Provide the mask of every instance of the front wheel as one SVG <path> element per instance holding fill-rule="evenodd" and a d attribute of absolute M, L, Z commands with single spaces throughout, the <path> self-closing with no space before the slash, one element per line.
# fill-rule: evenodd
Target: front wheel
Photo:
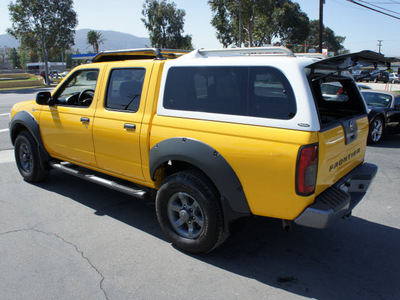
<path fill-rule="evenodd" d="M 50 171 L 44 168 L 40 160 L 40 156 L 38 151 L 38 147 L 36 142 L 30 133 L 25 131 L 20 133 L 17 137 L 15 141 L 15 147 L 14 152 L 17 166 L 20 173 L 25 180 L 29 182 L 38 182 L 44 179 L 49 175 Z"/>
<path fill-rule="evenodd" d="M 370 143 L 375 144 L 379 143 L 381 140 L 383 136 L 384 127 L 384 123 L 381 117 L 377 117 L 371 122 L 369 130 L 369 134 L 368 139 Z"/>
<path fill-rule="evenodd" d="M 222 243 L 226 237 L 223 224 L 223 217 L 217 193 L 208 179 L 198 172 L 192 171 L 184 171 L 169 176 L 164 182 L 158 191 L 156 199 L 156 210 L 158 220 L 163 231 L 171 242 L 177 247 L 185 251 L 192 253 L 206 253 L 211 251 Z"/>

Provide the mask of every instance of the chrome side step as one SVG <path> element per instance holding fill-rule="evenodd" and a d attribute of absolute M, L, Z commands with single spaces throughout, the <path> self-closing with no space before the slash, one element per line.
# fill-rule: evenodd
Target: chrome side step
<path fill-rule="evenodd" d="M 111 180 L 103 178 L 93 174 L 88 173 L 82 170 L 78 170 L 68 166 L 55 161 L 50 161 L 50 165 L 51 167 L 60 171 L 86 180 L 95 183 L 109 188 L 141 199 L 145 199 L 148 192 L 141 190 L 135 189 L 126 185 L 121 184 Z"/>

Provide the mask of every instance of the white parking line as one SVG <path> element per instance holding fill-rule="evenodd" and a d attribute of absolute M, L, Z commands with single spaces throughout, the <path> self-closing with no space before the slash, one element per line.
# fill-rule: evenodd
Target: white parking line
<path fill-rule="evenodd" d="M 10 113 L 2 113 L 1 115 L 0 113 L 0 117 L 3 116 L 9 116 L 10 118 Z"/>
<path fill-rule="evenodd" d="M 3 163 L 7 163 L 16 161 L 15 160 L 13 150 L 2 150 L 4 151 L 0 151 L 0 164 Z"/>
<path fill-rule="evenodd" d="M 8 132 L 9 131 L 8 127 L 7 129 L 0 129 L 0 133 L 4 132 Z"/>

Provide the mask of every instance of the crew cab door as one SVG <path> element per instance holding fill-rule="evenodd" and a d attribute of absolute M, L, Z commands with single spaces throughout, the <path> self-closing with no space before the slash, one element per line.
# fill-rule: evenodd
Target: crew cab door
<path fill-rule="evenodd" d="M 50 105 L 43 107 L 40 116 L 40 128 L 45 147 L 51 156 L 57 158 L 92 166 L 96 166 L 93 147 L 92 130 L 94 113 L 96 106 L 96 101 L 99 94 L 98 80 L 102 73 L 101 68 L 94 68 L 84 67 L 77 70 L 67 78 L 64 82 L 55 92 L 52 97 Z"/>
<path fill-rule="evenodd" d="M 142 124 L 143 114 L 146 102 L 146 94 L 148 83 L 150 76 L 152 64 L 148 63 L 132 62 L 127 68 L 127 63 L 124 63 L 124 67 L 116 68 L 111 68 L 107 71 L 108 75 L 107 84 L 103 103 L 99 103 L 95 115 L 95 119 L 93 131 L 93 139 L 94 143 L 96 160 L 100 168 L 119 176 L 128 179 L 143 180 L 142 161 L 140 149 Z"/>

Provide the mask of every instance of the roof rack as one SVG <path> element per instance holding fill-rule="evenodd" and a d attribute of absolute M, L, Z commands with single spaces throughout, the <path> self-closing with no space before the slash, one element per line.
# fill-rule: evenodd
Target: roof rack
<path fill-rule="evenodd" d="M 136 49 L 132 49 L 114 50 L 103 51 L 99 53 L 94 57 L 92 58 L 90 62 L 106 62 L 126 60 L 152 59 L 159 59 L 176 58 L 180 56 L 190 52 L 186 50 L 162 49 L 156 48 L 140 48 Z"/>
<path fill-rule="evenodd" d="M 221 56 L 244 55 L 274 55 L 295 56 L 293 52 L 287 48 L 274 46 L 267 47 L 256 47 L 240 48 L 218 49 L 212 50 L 200 49 L 197 51 L 199 55 L 206 56 Z"/>

